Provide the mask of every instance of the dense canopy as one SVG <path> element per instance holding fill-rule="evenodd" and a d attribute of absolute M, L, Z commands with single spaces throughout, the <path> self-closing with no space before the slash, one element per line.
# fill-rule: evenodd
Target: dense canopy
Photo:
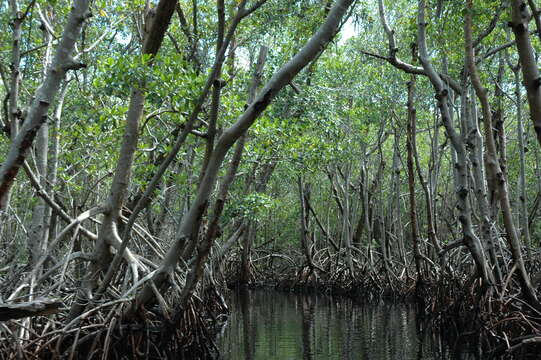
<path fill-rule="evenodd" d="M 162 356 L 162 351 L 195 351 L 208 357 L 214 349 L 192 343 L 206 323 L 227 308 L 221 295 L 226 286 L 274 285 L 288 289 L 309 289 L 346 293 L 358 298 L 392 295 L 415 298 L 424 310 L 451 316 L 476 317 L 466 330 L 481 334 L 483 351 L 501 353 L 536 344 L 540 332 L 541 160 L 541 78 L 538 71 L 541 46 L 541 24 L 538 0 L 334 0 L 158 0 L 11 0 L 0 3 L 0 129 L 0 306 L 11 320 L 0 325 L 0 351 L 48 356 L 88 351 L 89 356 L 119 357 L 133 339 L 139 356 Z M 136 323 L 152 323 L 157 330 L 142 342 Z M 147 350 L 159 338 L 166 346 Z M 170 336 L 160 337 L 165 328 Z"/>

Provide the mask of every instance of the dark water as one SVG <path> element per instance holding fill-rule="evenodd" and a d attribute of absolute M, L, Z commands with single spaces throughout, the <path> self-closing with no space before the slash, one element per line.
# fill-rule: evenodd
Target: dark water
<path fill-rule="evenodd" d="M 224 360 L 244 359 L 248 360 L 291 359 L 316 360 L 354 360 L 459 359 L 474 359 L 464 348 L 463 342 L 455 341 L 450 345 L 428 330 L 421 330 L 414 310 L 409 306 L 401 304 L 356 305 L 349 299 L 325 296 L 284 294 L 272 291 L 257 290 L 233 294 L 230 300 L 232 314 L 217 342 Z"/>

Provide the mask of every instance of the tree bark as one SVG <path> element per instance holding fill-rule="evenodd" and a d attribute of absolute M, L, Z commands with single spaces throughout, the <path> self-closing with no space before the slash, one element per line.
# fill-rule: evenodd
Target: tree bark
<path fill-rule="evenodd" d="M 241 261 L 239 281 L 239 285 L 246 285 L 250 282 L 251 276 L 251 249 L 255 236 L 255 225 L 252 221 L 248 220 L 247 229 L 242 238 L 242 246 Z M 268 52 L 268 48 L 263 45 L 260 49 L 257 61 L 255 67 L 254 75 L 252 81 L 249 91 L 247 104 L 251 104 L 254 100 L 258 89 L 260 85 L 263 74 L 263 70 L 266 60 Z M 248 182 L 248 190 L 250 186 Z"/>
<path fill-rule="evenodd" d="M 415 87 L 416 77 L 413 75 L 408 83 L 408 101 L 407 106 L 408 112 L 407 135 L 407 144 L 406 142 L 407 152 L 408 184 L 410 204 L 410 228 L 414 253 L 414 257 L 417 274 L 417 283 L 424 283 L 424 278 L 421 254 L 419 246 L 419 231 L 417 221 L 417 208 L 415 194 L 415 181 L 413 148 L 415 140 L 413 139 L 416 135 L 416 110 L 414 105 Z"/>
<path fill-rule="evenodd" d="M 311 271 L 313 270 L 312 253 L 312 246 L 310 228 L 310 220 L 309 205 L 311 193 L 311 184 L 304 182 L 300 175 L 298 178 L 298 183 L 300 206 L 300 237 L 301 249 L 303 253 L 306 260 L 306 263 L 309 267 Z"/>
<path fill-rule="evenodd" d="M 106 277 L 98 290 L 98 296 L 106 289 L 116 270 L 117 265 L 124 254 L 126 241 L 122 242 L 118 234 L 117 224 L 130 182 L 132 164 L 137 147 L 139 132 L 139 123 L 143 113 L 145 101 L 145 81 L 141 80 L 132 86 L 131 96 L 128 110 L 126 116 L 126 123 L 121 148 L 108 198 L 104 206 L 104 214 L 93 256 L 95 260 L 91 262 L 84 284 L 86 292 L 80 291 L 80 297 L 92 296 L 92 292 L 97 286 L 97 277 L 99 273 L 107 271 Z M 160 48 L 176 6 L 177 0 L 161 0 L 157 7 L 148 32 L 145 36 L 142 52 L 143 55 L 149 55 L 147 66 L 152 66 L 154 57 Z M 69 317 L 70 321 L 81 313 L 85 309 L 84 299 L 78 298 L 73 304 Z M 110 252 L 109 246 L 115 243 L 122 243 L 114 260 Z M 133 261 L 129 264 L 133 275 L 135 283 L 138 279 L 137 263 Z"/>
<path fill-rule="evenodd" d="M 58 91 L 67 71 L 85 66 L 75 62 L 71 56 L 76 42 L 79 37 L 83 23 L 91 15 L 88 11 L 90 0 L 79 0 L 74 2 L 66 25 L 51 65 L 43 82 L 36 92 L 23 125 L 10 146 L 4 162 L 0 168 L 0 211 L 6 211 L 8 195 L 20 168 L 25 160 L 28 150 L 32 145 L 39 129 L 47 119 L 47 113 Z"/>
<path fill-rule="evenodd" d="M 160 182 L 162 177 L 176 157 L 187 137 L 190 133 L 202 110 L 204 104 L 213 85 L 221 73 L 222 65 L 225 59 L 225 55 L 237 28 L 241 20 L 248 15 L 244 8 L 246 0 L 243 0 L 239 5 L 236 15 L 234 16 L 223 41 L 222 45 L 216 55 L 216 59 L 204 85 L 186 122 L 176 138 L 171 150 L 164 159 L 150 181 L 145 191 L 141 196 L 135 205 L 131 215 L 124 230 L 122 237 L 125 241 L 129 240 L 129 235 L 138 215 L 145 207 L 149 205 L 152 199 L 152 194 Z M 186 203 L 189 208 L 190 196 L 187 192 L 186 197 Z M 208 166 L 209 159 L 206 163 L 205 168 Z M 203 182 L 201 177 L 199 183 Z"/>
<path fill-rule="evenodd" d="M 20 51 L 23 19 L 17 0 L 10 0 L 9 5 L 11 13 L 12 41 L 11 58 L 10 71 L 11 69 L 9 88 L 8 113 L 8 122 L 5 129 L 9 134 L 11 141 L 14 142 L 19 129 L 19 122 L 21 121 L 22 113 L 18 106 L 20 82 L 21 81 L 20 66 L 21 56 Z M 10 200 L 11 189 L 8 189 L 4 195 L 5 199 L 0 195 L 0 223 L 8 220 L 3 218 L 7 215 L 2 212 L 6 211 Z M 0 234 L 2 227 L 0 224 Z M 3 206 L 2 201 L 5 203 Z"/>
<path fill-rule="evenodd" d="M 255 100 L 231 127 L 225 130 L 218 140 L 214 151 L 210 159 L 208 167 L 193 203 L 183 218 L 179 228 L 178 235 L 152 280 L 157 287 L 164 286 L 169 274 L 173 272 L 184 248 L 185 243 L 200 229 L 194 227 L 200 220 L 207 206 L 210 194 L 216 182 L 217 174 L 228 151 L 232 146 L 255 121 L 282 89 L 313 59 L 322 51 L 334 36 L 347 10 L 354 0 L 338 0 L 329 13 L 326 20 L 302 49 L 287 63 L 278 70 L 259 93 Z M 154 293 L 151 285 L 147 284 L 138 294 L 135 303 L 135 310 L 140 304 L 145 304 L 154 298 Z"/>
<path fill-rule="evenodd" d="M 62 305 L 61 301 L 50 299 L 37 299 L 32 301 L 14 304 L 0 304 L 0 321 L 4 321 L 36 316 L 53 314 L 59 312 Z"/>
<path fill-rule="evenodd" d="M 517 124 L 517 133 L 518 139 L 520 168 L 519 171 L 519 217 L 522 230 L 522 236 L 526 245 L 528 248 L 532 245 L 530 236 L 526 198 L 527 198 L 526 191 L 526 178 L 525 174 L 526 170 L 525 151 L 525 147 L 526 145 L 524 141 L 525 135 L 523 126 L 522 111 L 522 101 L 520 81 L 520 70 L 518 66 L 512 68 L 515 80 L 515 100 Z"/>
<path fill-rule="evenodd" d="M 393 193 L 390 199 L 390 203 L 391 215 L 393 219 L 391 223 L 393 225 L 392 232 L 396 237 L 398 245 L 398 250 L 401 260 L 405 263 L 407 262 L 406 257 L 406 253 L 404 241 L 404 235 L 402 222 L 401 201 L 401 169 L 400 146 L 399 148 L 400 140 L 400 133 L 399 126 L 394 126 L 394 134 L 393 157 L 391 177 Z"/>
<path fill-rule="evenodd" d="M 474 193 L 476 197 L 481 220 L 480 233 L 483 244 L 488 252 L 491 261 L 494 268 L 495 280 L 501 284 L 502 277 L 495 250 L 495 242 L 498 236 L 493 225 L 493 218 L 489 204 L 486 185 L 487 181 L 485 174 L 484 159 L 484 142 L 478 126 L 478 118 L 475 103 L 475 95 L 473 92 L 471 101 L 469 102 L 465 92 L 461 97 L 461 119 L 466 132 L 468 136 L 466 140 L 469 151 L 469 156 L 472 167 Z M 467 82 L 465 77 L 464 82 L 464 89 L 468 88 L 466 84 Z"/>
<path fill-rule="evenodd" d="M 535 0 L 528 0 L 528 3 L 530 7 L 532 14 L 533 17 L 536 24 L 536 32 L 541 42 L 541 22 L 539 10 L 538 10 L 536 5 L 535 4 Z"/>
<path fill-rule="evenodd" d="M 535 57 L 533 48 L 530 40 L 528 26 L 531 16 L 525 1 L 523 0 L 511 0 L 511 20 L 510 24 L 514 34 L 523 76 L 524 84 L 526 88 L 528 101 L 530 109 L 530 115 L 537 137 L 538 142 L 541 146 L 541 79 L 539 73 L 537 61 Z"/>
<path fill-rule="evenodd" d="M 236 144 L 235 151 L 230 163 L 228 171 L 224 178 L 219 191 L 218 197 L 214 205 L 210 223 L 203 239 L 200 244 L 192 266 L 187 276 L 185 285 L 182 290 L 179 301 L 179 313 L 183 312 L 197 285 L 203 274 L 204 266 L 205 265 L 211 249 L 217 236 L 219 227 L 219 221 L 226 201 L 229 188 L 233 182 L 241 160 L 246 138 L 246 135 L 242 135 Z"/>
<path fill-rule="evenodd" d="M 472 42 L 472 0 L 467 0 L 467 5 L 464 28 L 465 36 L 465 50 L 466 64 L 470 74 L 471 81 L 481 105 L 483 111 L 485 134 L 485 140 L 487 148 L 487 171 L 491 172 L 493 177 L 498 179 L 498 195 L 501 207 L 508 245 L 513 257 L 513 260 L 517 267 L 522 290 L 527 300 L 533 305 L 537 306 L 539 305 L 535 291 L 530 281 L 529 275 L 526 271 L 521 253 L 520 244 L 512 217 L 512 213 L 509 198 L 506 179 L 500 167 L 497 155 L 493 134 L 492 113 L 486 90 L 481 83 L 475 62 L 475 57 Z"/>
<path fill-rule="evenodd" d="M 425 0 L 419 0 L 418 4 L 418 41 L 420 60 L 436 92 L 436 97 L 441 114 L 442 121 L 457 157 L 457 161 L 455 165 L 456 173 L 457 195 L 459 214 L 459 220 L 462 226 L 463 242 L 468 248 L 476 264 L 479 273 L 485 282 L 490 283 L 490 276 L 483 249 L 479 240 L 474 231 L 471 216 L 471 210 L 468 197 L 469 193 L 468 176 L 468 172 L 465 147 L 461 137 L 455 130 L 451 120 L 448 98 L 448 91 L 441 78 L 435 70 L 430 62 L 426 45 Z"/>
<path fill-rule="evenodd" d="M 32 216 L 31 225 L 29 231 L 28 245 L 30 252 L 32 265 L 35 266 L 42 253 L 46 247 L 47 238 L 49 234 L 48 230 L 50 209 L 42 199 L 38 199 L 36 204 L 32 210 Z M 49 130 L 48 122 L 45 120 L 38 132 L 34 151 L 37 174 L 38 174 L 41 186 L 44 188 L 48 187 L 47 178 L 48 180 L 48 174 Z M 43 25 L 43 36 L 45 44 L 47 44 L 45 54 L 43 60 L 44 76 L 46 76 L 46 70 L 50 64 L 50 57 L 52 42 L 52 36 Z"/>

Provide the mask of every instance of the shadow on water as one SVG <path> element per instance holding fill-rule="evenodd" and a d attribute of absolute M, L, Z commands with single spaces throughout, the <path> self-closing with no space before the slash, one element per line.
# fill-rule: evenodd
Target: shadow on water
<path fill-rule="evenodd" d="M 230 301 L 232 312 L 231 317 L 219 336 L 218 343 L 221 353 L 221 359 L 226 360 L 300 359 L 307 360 L 332 359 L 349 360 L 369 359 L 373 360 L 432 359 L 468 360 L 477 358 L 466 347 L 464 341 L 450 338 L 444 339 L 441 333 L 435 334 L 417 317 L 414 307 L 403 304 L 356 304 L 350 299 L 316 295 L 287 294 L 264 290 L 252 291 L 244 291 L 232 294 Z"/>

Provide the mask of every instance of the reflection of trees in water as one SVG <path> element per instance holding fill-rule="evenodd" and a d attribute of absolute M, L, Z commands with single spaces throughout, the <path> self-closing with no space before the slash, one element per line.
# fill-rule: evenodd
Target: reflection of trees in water
<path fill-rule="evenodd" d="M 402 304 L 354 305 L 352 300 L 322 296 L 304 296 L 263 291 L 239 293 L 232 298 L 233 313 L 221 342 L 221 349 L 225 352 L 224 360 L 242 359 L 259 360 L 267 359 L 342 360 L 449 359 L 468 359 L 462 355 L 454 356 L 439 334 L 417 319 L 414 309 Z"/>
<path fill-rule="evenodd" d="M 313 360 L 312 342 L 311 333 L 314 316 L 314 310 L 315 306 L 311 297 L 302 297 L 301 301 L 302 305 L 302 333 L 303 355 L 303 360 Z"/>
<path fill-rule="evenodd" d="M 352 320 L 354 309 L 346 303 L 342 311 L 338 312 L 338 316 L 342 325 L 342 331 L 344 338 L 341 348 L 342 358 L 345 360 L 351 360 L 355 353 L 353 347 L 353 338 L 352 334 L 354 325 Z"/>
<path fill-rule="evenodd" d="M 243 340 L 245 359 L 248 360 L 254 360 L 257 321 L 252 322 L 251 315 L 251 309 L 252 311 L 250 292 L 243 288 L 239 291 L 240 306 L 242 317 Z"/>

